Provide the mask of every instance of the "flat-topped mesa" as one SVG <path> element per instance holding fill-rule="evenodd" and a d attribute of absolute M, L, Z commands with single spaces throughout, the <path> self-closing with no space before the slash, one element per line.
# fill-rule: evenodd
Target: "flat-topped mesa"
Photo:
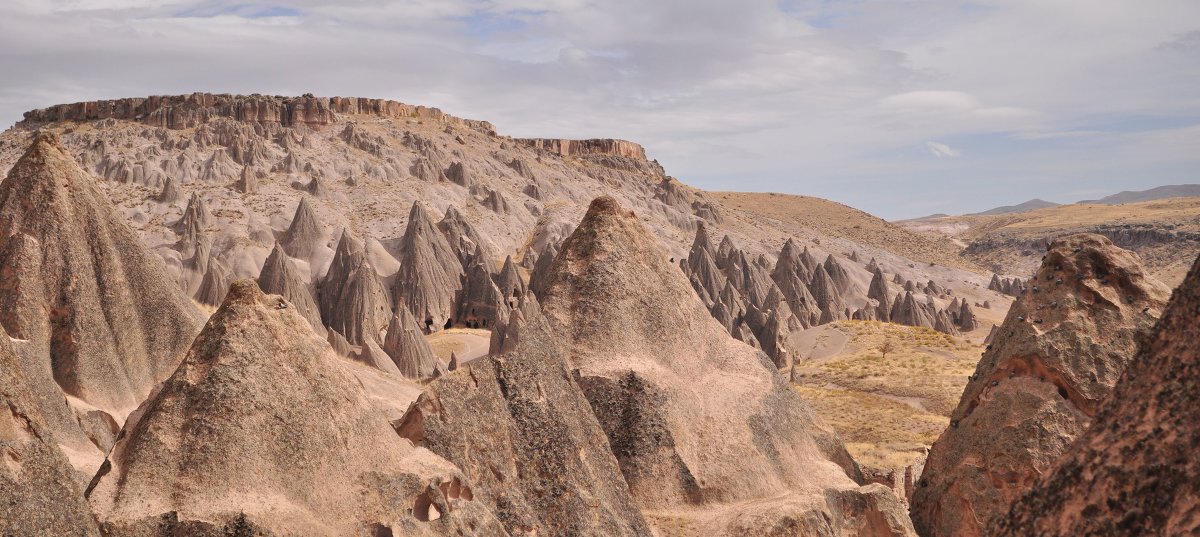
<path fill-rule="evenodd" d="M 639 144 L 625 140 L 613 139 L 593 139 L 579 140 L 535 138 L 516 138 L 515 142 L 563 156 L 575 156 L 599 154 L 604 155 L 612 155 L 641 160 L 647 160 L 644 148 Z"/>
<path fill-rule="evenodd" d="M 257 94 L 245 95 L 193 93 L 188 95 L 155 96 L 81 102 L 58 105 L 26 112 L 20 127 L 34 127 L 40 124 L 63 121 L 86 121 L 104 119 L 128 120 L 170 129 L 193 128 L 218 118 L 227 118 L 250 123 L 271 124 L 287 127 L 299 125 L 322 126 L 334 123 L 337 115 L 366 115 L 401 118 L 415 118 L 453 125 L 458 125 L 494 134 L 495 128 L 488 122 L 458 118 L 447 114 L 436 108 L 410 105 L 391 100 L 353 97 L 315 97 L 309 94 L 297 97 L 271 96 Z"/>

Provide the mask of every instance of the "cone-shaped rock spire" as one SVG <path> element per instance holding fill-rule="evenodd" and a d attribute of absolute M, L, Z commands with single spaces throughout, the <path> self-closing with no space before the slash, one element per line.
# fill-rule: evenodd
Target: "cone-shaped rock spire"
<path fill-rule="evenodd" d="M 435 371 L 443 368 L 425 338 L 422 328 L 407 309 L 399 307 L 389 323 L 383 349 L 391 358 L 401 374 L 408 378 L 421 379 L 433 377 Z"/>
<path fill-rule="evenodd" d="M 406 230 L 401 242 L 401 268 L 397 276 L 395 294 L 397 307 L 407 307 L 426 331 L 435 331 L 452 325 L 456 302 L 456 296 L 461 288 L 461 282 L 464 272 L 456 254 L 429 216 L 423 203 L 419 201 L 412 206 Z"/>
<path fill-rule="evenodd" d="M 91 474 L 102 460 L 97 448 L 106 442 L 86 436 L 71 405 L 104 414 L 119 425 L 152 388 L 173 370 L 203 321 L 198 310 L 170 279 L 161 258 L 150 252 L 118 211 L 52 135 L 39 134 L 0 185 L 0 311 L 0 323 L 11 337 L 22 340 L 21 367 L 46 423 L 78 469 Z"/>
<path fill-rule="evenodd" d="M 353 345 L 363 345 L 367 340 L 378 341 L 382 338 L 382 331 L 389 323 L 392 313 L 387 293 L 377 273 L 366 258 L 363 245 L 347 231 L 344 231 L 325 279 L 320 283 L 318 304 L 324 324 L 342 334 Z"/>
<path fill-rule="evenodd" d="M 236 525 L 253 534 L 300 535 L 356 535 L 366 528 L 398 533 L 437 521 L 437 533 L 494 535 L 502 531 L 484 506 L 472 501 L 463 476 L 453 465 L 400 439 L 359 383 L 336 359 L 327 343 L 280 297 L 264 295 L 252 280 L 235 281 L 222 307 L 214 315 L 179 368 L 139 410 L 109 456 L 108 466 L 94 481 L 88 499 L 103 524 L 139 535 L 159 534 L 165 519 L 191 533 L 216 534 Z"/>
<path fill-rule="evenodd" d="M 281 238 L 280 242 L 284 250 L 289 256 L 299 259 L 310 260 L 315 252 L 326 240 L 326 234 L 324 226 L 318 220 L 307 197 L 302 197 L 300 200 L 290 225 Z"/>
<path fill-rule="evenodd" d="M 271 253 L 265 262 L 258 278 L 258 284 L 265 293 L 283 296 L 287 300 L 295 307 L 300 315 L 306 319 L 318 334 L 322 333 L 325 328 L 322 322 L 319 309 L 308 286 L 303 280 L 301 273 L 294 265 L 280 244 L 276 243 Z"/>

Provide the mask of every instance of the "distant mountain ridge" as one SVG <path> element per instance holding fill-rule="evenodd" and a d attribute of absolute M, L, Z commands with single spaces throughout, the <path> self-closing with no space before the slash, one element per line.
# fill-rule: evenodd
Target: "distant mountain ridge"
<path fill-rule="evenodd" d="M 971 213 L 963 216 L 985 216 L 1007 214 L 1021 213 L 1039 209 L 1059 206 L 1060 204 L 1035 198 L 1019 204 L 997 207 L 986 211 L 975 213 Z"/>
<path fill-rule="evenodd" d="M 1084 204 L 1105 204 L 1109 205 L 1147 201 L 1169 198 L 1200 196 L 1200 184 L 1182 184 L 1178 185 L 1165 185 L 1141 191 L 1125 191 L 1095 200 L 1085 200 L 1077 203 Z"/>

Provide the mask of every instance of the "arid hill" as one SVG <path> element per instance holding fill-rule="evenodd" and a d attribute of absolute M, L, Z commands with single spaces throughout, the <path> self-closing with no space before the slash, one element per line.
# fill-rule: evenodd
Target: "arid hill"
<path fill-rule="evenodd" d="M 914 231 L 949 240 L 962 248 L 961 255 L 971 262 L 1001 275 L 1023 277 L 1035 270 L 1047 245 L 1056 238 L 1077 233 L 1095 233 L 1107 237 L 1120 247 L 1138 253 L 1151 275 L 1170 285 L 1178 285 L 1192 261 L 1200 252 L 1200 224 L 1195 217 L 1200 211 L 1200 197 L 1184 197 L 1123 204 L 1082 203 L 1035 210 L 1021 213 L 989 216 L 976 215 L 933 217 L 904 221 L 897 224 Z"/>

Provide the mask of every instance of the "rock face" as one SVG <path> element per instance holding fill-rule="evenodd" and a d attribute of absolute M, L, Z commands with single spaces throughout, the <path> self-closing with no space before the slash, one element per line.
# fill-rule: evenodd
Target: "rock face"
<path fill-rule="evenodd" d="M 1014 304 L 970 380 L 946 430 L 932 448 L 913 501 L 912 518 L 920 533 L 931 536 L 987 535 L 988 524 L 1007 511 L 1011 503 L 1060 457 L 1086 428 L 1136 351 L 1138 335 L 1147 333 L 1162 310 L 1170 290 L 1144 273 L 1135 254 L 1116 247 L 1106 237 L 1084 234 L 1059 239 L 1052 244 L 1037 274 L 1027 283 L 1027 291 Z"/>
<path fill-rule="evenodd" d="M 434 354 L 419 325 L 407 309 L 402 307 L 397 309 L 388 327 L 383 349 L 391 358 L 402 376 L 417 379 L 431 378 L 437 372 L 444 369 Z"/>
<path fill-rule="evenodd" d="M 276 243 L 271 253 L 264 263 L 258 279 L 259 286 L 265 293 L 279 295 L 287 299 L 308 322 L 319 335 L 325 328 L 322 322 L 320 312 L 311 292 L 303 280 L 300 271 L 296 268 L 280 244 Z"/>
<path fill-rule="evenodd" d="M 5 464 L 0 467 L 0 535 L 73 535 L 98 536 L 99 532 L 70 464 L 53 440 L 53 436 L 42 417 L 36 398 L 30 390 L 17 358 L 12 349 L 7 335 L 0 331 L 0 458 Z"/>
<path fill-rule="evenodd" d="M 1194 453 L 1200 442 L 1200 391 L 1195 386 L 1200 370 L 1200 262 L 1196 262 L 1171 299 L 1162 317 L 1118 382 L 1111 395 L 1088 428 L 1053 469 L 1036 482 L 1001 521 L 993 534 L 1003 536 L 1084 535 L 1194 535 L 1200 532 L 1200 468 Z"/>
<path fill-rule="evenodd" d="M 462 285 L 463 268 L 457 254 L 429 216 L 424 204 L 416 201 L 410 210 L 408 224 L 400 245 L 402 263 L 396 282 L 395 292 L 397 307 L 407 307 L 426 331 L 437 331 L 452 325 L 456 296 Z"/>
<path fill-rule="evenodd" d="M 701 303 L 685 278 L 635 216 L 621 209 L 612 198 L 597 198 L 554 262 L 545 292 L 544 312 L 552 327 L 564 336 L 571 367 L 579 369 L 579 383 L 606 433 L 632 495 L 643 509 L 702 508 L 716 511 L 708 524 L 712 534 L 746 534 L 784 523 L 834 535 L 854 535 L 875 530 L 883 534 L 912 534 L 906 518 L 895 510 L 899 502 L 887 491 L 888 512 L 869 510 L 859 517 L 834 505 L 846 498 L 864 498 L 872 493 L 857 486 L 861 474 L 835 434 L 815 418 L 804 403 L 786 384 L 764 355 L 730 337 Z"/>
<path fill-rule="evenodd" d="M 431 383 L 396 426 L 401 435 L 460 466 L 472 486 L 475 499 L 491 507 L 511 535 L 649 535 L 649 529 L 631 497 L 608 441 L 582 392 L 572 379 L 563 351 L 530 295 L 521 308 L 513 313 L 513 332 L 521 333 L 508 352 L 479 359 Z"/>
<path fill-rule="evenodd" d="M 318 303 L 324 324 L 343 335 L 351 345 L 363 345 L 370 341 L 378 343 L 392 316 L 388 295 L 377 273 L 366 257 L 363 244 L 348 232 L 344 232 L 326 276 L 320 285 Z"/>
<path fill-rule="evenodd" d="M 235 281 L 225 302 L 198 337 L 177 371 L 137 410 L 90 488 L 88 498 L 108 535 L 218 535 L 271 533 L 281 535 L 503 535 L 503 529 L 479 502 L 472 501 L 470 485 L 453 465 L 398 438 L 380 410 L 373 405 L 354 376 L 344 370 L 324 340 L 308 329 L 308 323 L 279 297 L 263 295 L 252 280 Z"/>
<path fill-rule="evenodd" d="M 325 229 L 318 220 L 307 197 L 302 197 L 300 200 L 291 223 L 281 238 L 280 242 L 284 250 L 292 257 L 306 260 L 310 260 L 315 252 L 326 240 Z"/>
<path fill-rule="evenodd" d="M 149 252 L 104 195 L 51 136 L 40 134 L 0 186 L 0 323 L 12 338 L 26 340 L 19 350 L 21 366 L 48 428 L 78 468 L 90 474 L 98 466 L 105 439 L 85 433 L 87 415 L 119 425 L 158 382 L 170 375 L 202 322 L 199 312 L 168 277 L 161 258 Z"/>

